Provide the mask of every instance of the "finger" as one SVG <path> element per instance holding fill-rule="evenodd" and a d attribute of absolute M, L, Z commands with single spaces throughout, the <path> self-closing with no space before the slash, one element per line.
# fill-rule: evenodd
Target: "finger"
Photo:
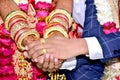
<path fill-rule="evenodd" d="M 53 72 L 57 71 L 55 68 L 53 69 L 49 69 L 48 72 Z"/>
<path fill-rule="evenodd" d="M 37 37 L 33 35 L 31 35 L 27 36 L 23 41 L 23 44 L 26 45 L 27 45 L 32 42 L 38 39 L 39 38 L 35 38 Z"/>
<path fill-rule="evenodd" d="M 42 65 L 38 63 L 36 65 L 38 68 L 42 69 Z"/>
<path fill-rule="evenodd" d="M 55 67 L 54 65 L 55 63 L 54 62 L 54 58 L 51 54 L 50 57 L 49 69 L 53 69 Z"/>
<path fill-rule="evenodd" d="M 31 49 L 28 50 L 29 55 L 31 56 L 35 53 L 39 51 L 39 53 L 40 55 L 44 53 L 42 50 L 44 49 L 51 48 L 52 48 L 52 44 L 46 43 L 44 44 L 38 44 L 34 45 Z"/>
<path fill-rule="evenodd" d="M 44 65 L 43 63 L 43 68 L 48 68 L 49 67 L 50 55 L 49 54 L 45 54 Z"/>
<path fill-rule="evenodd" d="M 29 46 L 27 46 L 24 48 L 28 51 L 29 55 L 30 56 L 35 53 L 36 50 L 39 49 L 40 45 L 39 46 L 38 41 L 36 41 L 32 42 Z"/>
<path fill-rule="evenodd" d="M 33 55 L 30 56 L 34 59 L 37 58 L 37 57 L 42 55 L 45 54 L 49 53 L 50 54 L 54 52 L 52 51 L 54 51 L 52 47 L 47 48 L 39 49 L 35 51 L 33 53 L 29 53 Z M 44 52 L 44 50 L 45 50 L 45 51 Z"/>
<path fill-rule="evenodd" d="M 31 49 L 33 47 L 38 44 L 40 44 L 40 39 L 38 40 L 36 40 L 32 42 L 27 45 L 26 44 L 27 49 Z"/>
<path fill-rule="evenodd" d="M 32 48 L 36 45 L 41 45 L 46 43 L 47 41 L 47 39 L 46 39 L 40 38 L 42 39 L 39 39 L 35 41 L 34 41 L 26 46 L 31 49 Z"/>
<path fill-rule="evenodd" d="M 45 72 L 49 71 L 45 68 L 43 68 L 41 69 Z"/>
<path fill-rule="evenodd" d="M 26 58 L 30 58 L 30 56 L 29 56 L 27 51 L 24 51 L 23 53 Z"/>
<path fill-rule="evenodd" d="M 42 66 L 43 66 L 45 58 L 44 56 L 46 55 L 41 55 L 43 56 L 40 56 L 37 58 L 32 61 L 39 63 L 38 64 Z"/>
<path fill-rule="evenodd" d="M 54 59 L 55 65 L 55 69 L 59 69 L 59 63 L 57 58 Z"/>
<path fill-rule="evenodd" d="M 32 59 L 34 60 L 38 58 L 38 57 L 43 55 L 44 54 L 40 51 L 42 50 L 38 50 L 32 53 L 31 52 L 29 53 Z"/>

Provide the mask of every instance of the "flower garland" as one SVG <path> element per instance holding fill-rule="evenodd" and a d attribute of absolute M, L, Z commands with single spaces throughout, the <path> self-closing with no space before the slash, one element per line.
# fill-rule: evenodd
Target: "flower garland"
<path fill-rule="evenodd" d="M 100 23 L 102 25 L 107 22 L 109 21 L 112 22 L 114 21 L 113 16 L 112 10 L 110 5 L 109 4 L 108 0 L 95 0 L 96 10 L 97 8 L 97 14 L 98 20 Z"/>
<path fill-rule="evenodd" d="M 1 21 L 1 17 L 0 19 L 0 63 L 1 61 L 0 68 L 0 80 L 46 80 L 47 78 L 46 76 L 42 70 L 37 68 L 35 64 L 30 61 L 26 60 L 26 59 L 23 55 L 23 53 L 18 51 L 17 48 L 17 47 L 10 37 L 10 33 L 4 28 L 4 24 L 2 24 L 1 23 L 3 23 L 3 21 Z M 31 12 L 34 14 L 32 16 L 28 16 L 29 20 L 32 18 L 34 20 L 38 19 L 37 20 L 37 23 L 34 24 L 34 26 L 36 29 L 40 34 L 41 35 L 43 35 L 45 26 L 48 25 L 45 23 L 45 19 L 54 8 L 53 4 L 51 3 L 44 2 L 47 1 L 49 2 L 52 0 L 42 0 L 43 2 L 42 2 L 39 0 L 14 0 L 19 6 L 21 10 L 22 10 L 28 14 L 29 12 L 29 3 L 33 4 L 32 5 L 35 10 L 35 11 Z M 69 37 L 72 38 L 77 37 L 75 38 L 79 37 L 78 33 L 77 32 L 78 25 L 76 23 L 72 25 L 74 26 L 73 27 L 69 32 Z M 29 26 L 29 22 L 28 20 L 28 24 Z"/>
<path fill-rule="evenodd" d="M 118 16 L 116 15 L 115 15 L 115 11 L 113 10 L 113 6 L 114 6 L 115 9 L 115 6 L 116 5 L 115 2 L 111 0 L 93 0 L 95 1 L 94 3 L 96 6 L 97 12 L 96 16 L 97 14 L 98 20 L 103 27 L 103 31 L 106 35 L 107 34 L 115 32 L 118 32 L 119 30 L 119 28 L 116 28 L 119 26 L 116 21 L 118 20 L 115 20 L 115 16 Z M 119 64 L 120 60 L 118 59 L 114 59 L 110 61 L 109 61 L 106 66 L 105 69 L 105 74 L 102 79 L 105 80 L 114 80 L 112 79 L 116 80 L 120 80 L 120 67 L 116 67 L 119 66 L 120 66 L 120 62 Z M 115 5 L 109 5 L 112 4 L 113 4 L 114 3 Z"/>
<path fill-rule="evenodd" d="M 14 40 L 13 42 L 9 35 L 11 34 L 5 29 L 3 24 L 1 24 L 0 27 L 0 62 L 1 60 L 0 69 L 0 80 L 19 80 L 17 79 L 22 80 L 46 80 L 47 78 L 43 71 L 42 70 L 37 68 L 35 64 L 26 60 L 22 53 L 18 51 L 16 46 L 14 42 Z M 52 4 L 44 2 L 38 1 L 33 7 L 35 8 L 36 12 L 35 18 L 39 19 L 38 20 L 38 23 L 36 25 L 36 29 L 41 35 L 43 34 L 43 30 L 46 25 L 45 21 L 45 17 L 47 17 L 52 10 L 53 8 Z M 26 12 L 27 14 L 28 12 L 28 3 L 23 4 L 23 3 L 18 4 L 17 2 L 18 6 L 19 4 L 20 9 Z M 35 0 L 30 0 L 33 1 Z M 18 1 L 20 0 L 16 0 Z M 22 0 L 24 1 L 26 0 Z"/>
<path fill-rule="evenodd" d="M 9 35 L 9 32 L 6 30 L 5 29 L 3 26 L 5 25 L 1 24 L 0 27 L 0 63 L 1 61 L 0 66 L 0 80 L 17 80 L 17 75 L 15 73 L 14 69 L 14 65 L 12 64 L 13 60 L 12 59 L 12 55 L 14 55 L 16 48 L 15 44 L 11 39 Z"/>
<path fill-rule="evenodd" d="M 43 35 L 44 28 L 46 25 L 45 19 L 54 8 L 51 3 L 48 3 L 39 1 L 35 4 L 34 0 L 27 0 L 30 1 L 34 1 L 32 2 L 31 2 L 34 8 L 36 13 L 35 13 L 34 17 L 35 15 L 35 19 L 36 17 L 38 21 L 36 25 L 36 30 L 41 34 L 39 35 Z M 24 2 L 25 3 L 18 3 L 20 4 L 16 3 L 19 5 L 20 9 L 27 13 L 28 13 L 28 3 Z"/>
<path fill-rule="evenodd" d="M 117 32 L 118 30 L 118 28 L 116 28 L 120 25 L 115 25 L 118 23 L 114 21 L 116 20 L 115 19 L 113 15 L 114 15 L 113 12 L 112 8 L 110 4 L 109 0 L 95 0 L 96 10 L 97 8 L 97 14 L 96 14 L 98 18 L 98 22 L 99 21 L 101 25 L 103 25 L 104 30 L 103 28 L 103 30 L 105 34 L 108 34 L 113 32 Z"/>

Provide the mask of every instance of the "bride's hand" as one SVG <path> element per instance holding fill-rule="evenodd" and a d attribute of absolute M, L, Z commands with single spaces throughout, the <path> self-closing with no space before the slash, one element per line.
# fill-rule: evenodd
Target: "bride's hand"
<path fill-rule="evenodd" d="M 37 58 L 36 57 L 37 61 L 37 67 L 43 69 L 41 70 L 51 72 L 56 71 L 61 67 L 63 60 L 62 61 L 57 59 L 52 56 L 48 55 L 50 54 L 47 54 L 40 56 Z"/>

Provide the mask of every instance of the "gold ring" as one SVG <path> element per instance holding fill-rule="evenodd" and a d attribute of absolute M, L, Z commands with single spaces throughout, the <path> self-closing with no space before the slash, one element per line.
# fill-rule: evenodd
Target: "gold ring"
<path fill-rule="evenodd" d="M 46 40 L 42 38 L 41 41 L 42 45 L 43 44 L 47 41 Z"/>
<path fill-rule="evenodd" d="M 47 51 L 44 47 L 44 49 L 42 49 L 42 53 L 44 54 L 48 52 Z"/>

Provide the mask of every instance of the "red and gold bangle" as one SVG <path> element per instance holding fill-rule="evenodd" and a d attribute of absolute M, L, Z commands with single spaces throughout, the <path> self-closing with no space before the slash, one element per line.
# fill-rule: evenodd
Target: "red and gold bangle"
<path fill-rule="evenodd" d="M 18 38 L 20 35 L 21 34 L 26 32 L 30 30 L 28 29 L 30 28 L 24 27 L 22 28 L 15 33 L 13 38 L 16 43 L 18 39 Z"/>
<path fill-rule="evenodd" d="M 27 16 L 26 13 L 22 11 L 18 10 L 16 10 L 11 12 L 7 15 L 7 16 L 5 20 L 5 27 L 8 31 L 9 29 L 9 22 L 13 17 L 16 18 L 13 16 L 16 16 L 16 14 L 18 18 L 18 14 L 20 16 L 25 18 L 26 20 Z"/>
<path fill-rule="evenodd" d="M 27 21 L 26 23 L 27 17 L 26 13 L 22 12 L 24 11 L 17 10 L 16 11 L 12 11 L 12 12 L 8 14 L 5 20 L 5 25 L 6 29 L 10 31 L 10 35 L 11 37 L 16 43 L 19 50 L 23 51 L 24 49 L 23 41 L 27 36 L 32 35 L 33 35 L 37 38 L 39 38 L 39 33 L 34 29 L 30 29 L 28 26 Z"/>
<path fill-rule="evenodd" d="M 64 15 L 68 18 L 69 22 L 68 20 L 69 24 L 69 29 L 71 27 L 73 20 L 71 16 L 66 10 L 60 9 L 56 9 L 52 11 L 46 19 L 46 22 L 49 22 L 54 15 L 57 14 L 62 14 Z"/>
<path fill-rule="evenodd" d="M 10 19 L 8 22 L 8 27 L 10 23 L 17 19 L 21 19 L 26 20 L 23 16 L 19 15 L 16 15 L 11 18 Z"/>
<path fill-rule="evenodd" d="M 18 23 L 13 26 L 12 27 L 10 31 L 11 37 L 14 41 L 14 39 L 15 33 L 21 29 L 22 28 L 28 26 L 26 23 L 20 22 Z"/>
<path fill-rule="evenodd" d="M 35 29 L 31 29 L 33 30 L 30 30 L 21 34 L 18 39 L 16 43 L 19 50 L 23 51 L 25 48 L 23 44 L 22 43 L 25 38 L 30 35 L 35 35 L 37 39 L 38 37 L 39 39 L 39 34 Z"/>
<path fill-rule="evenodd" d="M 62 24 L 58 22 L 54 22 L 49 24 L 48 24 L 45 29 L 45 30 L 50 28 L 51 27 L 55 26 L 53 27 L 58 26 L 59 26 L 65 30 L 67 32 L 68 32 L 67 28 Z"/>
<path fill-rule="evenodd" d="M 9 25 L 9 30 L 10 32 L 12 28 L 16 25 L 20 23 L 28 23 L 24 20 L 19 20 L 21 19 L 17 20 L 16 20 L 10 24 Z"/>
<path fill-rule="evenodd" d="M 69 29 L 69 22 L 66 18 L 61 16 L 62 15 L 55 15 L 57 16 L 53 16 L 50 21 L 50 22 L 55 18 L 63 20 L 61 21 L 67 24 L 66 25 Z"/>
<path fill-rule="evenodd" d="M 68 34 L 67 33 L 64 29 L 57 25 L 58 26 L 53 26 L 45 30 L 44 35 L 43 37 L 46 38 L 48 38 L 49 34 L 54 31 L 57 31 L 61 33 L 67 38 L 68 38 Z"/>
<path fill-rule="evenodd" d="M 65 14 L 61 13 L 57 13 L 53 15 L 53 17 L 56 16 L 60 16 L 66 18 L 68 21 L 69 19 Z"/>
<path fill-rule="evenodd" d="M 55 18 L 53 19 L 48 23 L 50 24 L 54 22 L 58 22 L 60 24 L 64 25 L 64 26 L 68 32 L 68 24 L 59 18 Z"/>
<path fill-rule="evenodd" d="M 68 25 L 68 29 L 71 25 L 70 26 L 69 21 L 68 17 L 64 14 L 60 13 L 56 13 L 56 15 L 55 13 L 51 19 L 52 21 L 53 18 L 57 18 L 61 19 L 67 23 Z"/>

